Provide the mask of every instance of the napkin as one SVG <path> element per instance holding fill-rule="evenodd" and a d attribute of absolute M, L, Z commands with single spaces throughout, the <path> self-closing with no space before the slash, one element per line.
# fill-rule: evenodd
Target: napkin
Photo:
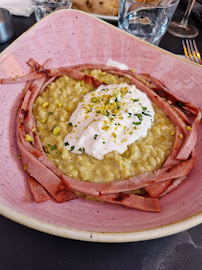
<path fill-rule="evenodd" d="M 33 12 L 33 8 L 32 5 L 31 0 L 0 0 L 0 8 L 3 8 L 9 10 L 10 13 L 14 15 L 29 17 L 32 12 Z"/>

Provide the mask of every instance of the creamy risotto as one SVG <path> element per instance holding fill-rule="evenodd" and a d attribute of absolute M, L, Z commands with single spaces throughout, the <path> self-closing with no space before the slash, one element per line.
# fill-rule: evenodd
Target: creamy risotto
<path fill-rule="evenodd" d="M 69 121 L 72 114 L 76 109 L 78 105 L 83 99 L 85 95 L 96 89 L 91 85 L 87 84 L 83 81 L 79 81 L 70 77 L 63 76 L 48 86 L 46 91 L 40 96 L 36 100 L 33 107 L 33 111 L 36 121 L 39 135 L 46 153 L 50 160 L 54 162 L 59 169 L 65 174 L 71 177 L 85 181 L 96 182 L 109 182 L 123 179 L 141 174 L 147 171 L 153 171 L 160 168 L 164 163 L 172 148 L 174 140 L 175 128 L 166 116 L 156 105 L 152 104 L 155 113 L 154 117 L 153 124 L 147 133 L 147 136 L 139 139 L 128 146 L 126 150 L 120 155 L 116 150 L 105 154 L 103 159 L 97 159 L 89 155 L 82 150 L 80 154 L 74 153 L 70 147 L 68 150 L 64 143 L 64 139 L 67 134 L 71 133 L 74 128 L 71 121 Z M 120 77 L 98 70 L 93 70 L 84 72 L 108 84 L 119 84 L 124 82 L 129 83 L 126 78 Z"/>

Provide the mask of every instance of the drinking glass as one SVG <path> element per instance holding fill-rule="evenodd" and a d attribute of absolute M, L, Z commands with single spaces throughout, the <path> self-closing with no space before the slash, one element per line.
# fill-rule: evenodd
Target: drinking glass
<path fill-rule="evenodd" d="M 35 16 L 37 21 L 38 21 L 47 15 L 55 11 L 62 9 L 67 9 L 71 8 L 72 2 L 72 0 L 31 0 L 35 11 Z"/>
<path fill-rule="evenodd" d="M 181 21 L 182 22 L 171 22 L 168 28 L 168 32 L 175 36 L 181 37 L 184 38 L 193 38 L 197 36 L 198 34 L 198 29 L 193 26 L 189 24 L 188 25 L 188 21 L 190 14 L 195 2 L 195 0 L 189 0 L 187 8 Z"/>
<path fill-rule="evenodd" d="M 141 3 L 137 1 L 131 0 L 119 0 L 119 15 L 118 24 L 119 28 L 135 36 L 153 44 L 158 45 L 161 39 L 165 33 L 180 0 L 160 0 L 159 2 L 160 4 L 151 4 Z M 152 2 L 155 3 L 156 1 Z"/>

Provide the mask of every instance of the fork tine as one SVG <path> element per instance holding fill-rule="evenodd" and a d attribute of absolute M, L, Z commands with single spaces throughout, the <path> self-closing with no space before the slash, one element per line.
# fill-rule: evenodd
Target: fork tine
<path fill-rule="evenodd" d="M 184 53 L 187 59 L 198 64 L 201 64 L 202 66 L 202 61 L 201 56 L 198 50 L 195 40 L 189 39 L 185 39 L 187 40 L 182 40 L 183 50 L 184 48 Z"/>
<path fill-rule="evenodd" d="M 184 53 L 187 59 L 190 60 L 186 46 L 184 40 L 182 40 L 183 47 L 184 51 Z"/>
<path fill-rule="evenodd" d="M 197 57 L 200 64 L 202 64 L 201 56 L 198 50 L 195 40 L 193 40 L 194 48 L 195 48 L 196 56 Z"/>
<path fill-rule="evenodd" d="M 190 60 L 194 62 L 194 59 L 190 48 L 188 40 L 186 38 L 186 43 L 188 51 L 188 54 L 190 58 Z"/>
<path fill-rule="evenodd" d="M 195 51 L 193 46 L 192 41 L 190 38 L 188 41 L 190 46 L 191 54 L 192 52 L 192 57 L 194 62 L 198 63 L 198 59 Z"/>

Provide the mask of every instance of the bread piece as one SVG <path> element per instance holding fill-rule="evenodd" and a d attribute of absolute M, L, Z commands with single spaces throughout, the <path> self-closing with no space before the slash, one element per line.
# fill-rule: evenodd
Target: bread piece
<path fill-rule="evenodd" d="M 118 16 L 119 0 L 72 0 L 72 8 L 81 10 L 86 12 L 103 15 L 114 16 Z"/>

